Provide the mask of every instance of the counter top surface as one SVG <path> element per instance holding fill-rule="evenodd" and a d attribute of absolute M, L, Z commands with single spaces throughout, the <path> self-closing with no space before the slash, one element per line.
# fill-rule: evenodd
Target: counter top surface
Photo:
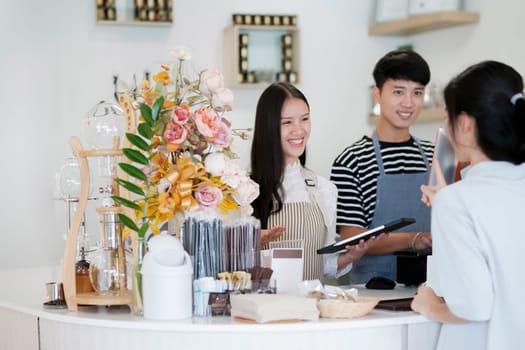
<path fill-rule="evenodd" d="M 199 332 L 204 329 L 208 332 L 289 332 L 310 330 L 314 331 L 333 330 L 347 328 L 379 327 L 397 324 L 411 324 L 429 322 L 425 318 L 411 311 L 388 311 L 375 309 L 367 315 L 359 318 L 351 319 L 327 319 L 321 318 L 317 321 L 309 321 L 289 323 L 257 324 L 241 322 L 225 316 L 201 317 L 195 317 L 178 321 L 162 321 L 150 320 L 132 314 L 127 306 L 115 307 L 80 306 L 78 312 L 71 312 L 66 309 L 52 309 L 44 308 L 43 303 L 45 299 L 45 282 L 51 281 L 55 271 L 53 268 L 0 270 L 0 277 L 5 281 L 12 281 L 15 276 L 20 283 L 11 283 L 11 288 L 0 288 L 0 307 L 32 315 L 53 321 L 101 327 L 165 331 Z M 383 300 L 411 297 L 415 292 L 415 288 L 399 285 L 393 290 L 369 290 L 360 285 L 356 285 L 360 296 L 376 296 Z"/>

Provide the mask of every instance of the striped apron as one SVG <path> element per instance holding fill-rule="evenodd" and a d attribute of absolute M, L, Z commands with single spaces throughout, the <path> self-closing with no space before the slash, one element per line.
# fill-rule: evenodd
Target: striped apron
<path fill-rule="evenodd" d="M 323 247 L 326 242 L 326 231 L 322 213 L 317 204 L 305 202 L 296 202 L 292 203 L 283 203 L 282 211 L 272 214 L 268 219 L 268 227 L 272 227 L 276 225 L 284 225 L 286 228 L 284 234 L 275 242 L 291 240 L 302 240 L 304 245 L 304 255 L 303 280 L 323 279 L 323 263 L 322 256 L 317 254 L 317 249 Z M 263 247 L 265 250 L 269 247 Z"/>

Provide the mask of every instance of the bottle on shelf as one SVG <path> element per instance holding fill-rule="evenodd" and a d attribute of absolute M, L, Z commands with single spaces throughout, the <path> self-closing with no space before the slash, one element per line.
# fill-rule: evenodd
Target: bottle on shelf
<path fill-rule="evenodd" d="M 75 263 L 76 289 L 77 293 L 86 293 L 93 292 L 94 290 L 90 281 L 89 274 L 90 263 L 86 258 L 86 252 L 84 247 L 81 247 L 80 252 L 80 259 Z"/>

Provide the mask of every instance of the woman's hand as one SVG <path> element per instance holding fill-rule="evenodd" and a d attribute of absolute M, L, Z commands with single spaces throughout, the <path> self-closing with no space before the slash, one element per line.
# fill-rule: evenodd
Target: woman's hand
<path fill-rule="evenodd" d="M 424 283 L 417 289 L 417 291 L 411 304 L 412 310 L 419 313 L 429 319 L 438 322 L 447 323 L 462 324 L 468 322 L 467 320 L 459 317 L 452 313 L 442 297 L 437 296 L 433 289 Z"/>
<path fill-rule="evenodd" d="M 411 304 L 412 310 L 421 314 L 428 317 L 428 309 L 430 309 L 432 305 L 440 304 L 444 303 L 442 299 L 436 295 L 432 288 L 424 283 L 419 286 Z"/>
<path fill-rule="evenodd" d="M 436 179 L 436 185 L 434 186 L 425 185 L 421 185 L 422 196 L 421 200 L 428 206 L 430 206 L 435 195 L 438 191 L 447 185 L 442 171 L 439 164 L 439 161 L 435 160 L 431 166 L 435 167 Z"/>
<path fill-rule="evenodd" d="M 265 247 L 269 242 L 279 239 L 284 232 L 286 228 L 284 225 L 278 225 L 266 230 L 261 230 L 260 237 L 260 239 L 261 247 Z"/>
<path fill-rule="evenodd" d="M 349 245 L 345 246 L 346 252 L 339 254 L 337 262 L 338 262 L 338 271 L 342 269 L 354 261 L 358 260 L 364 255 L 365 255 L 369 248 L 373 246 L 377 242 L 387 235 L 384 233 L 377 236 L 372 237 L 366 241 L 360 240 L 358 244 L 354 245 Z"/>

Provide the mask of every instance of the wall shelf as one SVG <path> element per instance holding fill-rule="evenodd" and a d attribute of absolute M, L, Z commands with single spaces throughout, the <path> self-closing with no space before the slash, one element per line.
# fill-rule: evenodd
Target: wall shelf
<path fill-rule="evenodd" d="M 447 28 L 455 26 L 470 24 L 479 22 L 480 16 L 478 12 L 454 11 L 443 11 L 413 16 L 405 19 L 378 23 L 371 25 L 369 28 L 368 34 L 377 36 L 384 35 L 410 35 L 423 32 Z"/>
<path fill-rule="evenodd" d="M 430 107 L 428 108 L 424 108 L 421 112 L 419 116 L 416 120 L 416 122 L 436 122 L 443 121 L 445 116 L 445 112 L 444 108 L 434 107 Z M 380 116 L 370 114 L 367 121 L 371 124 L 376 124 Z"/>
<path fill-rule="evenodd" d="M 124 26 L 139 26 L 160 27 L 168 27 L 173 25 L 173 22 L 169 22 L 147 21 L 127 21 L 107 20 L 97 20 L 97 24 L 105 25 Z"/>
<path fill-rule="evenodd" d="M 224 65 L 223 69 L 226 83 L 230 88 L 263 88 L 268 86 L 272 81 L 259 81 L 247 82 L 241 79 L 243 73 L 240 68 L 240 46 L 239 35 L 244 34 L 249 35 L 248 52 L 247 60 L 249 73 L 259 70 L 269 70 L 274 72 L 274 75 L 283 69 L 281 66 L 283 49 L 281 39 L 281 35 L 290 35 L 292 39 L 291 51 L 292 49 L 291 61 L 292 71 L 296 74 L 294 84 L 298 83 L 300 79 L 299 46 L 299 30 L 297 26 L 291 25 L 231 25 L 225 29 L 224 36 Z M 278 80 L 274 76 L 274 81 Z"/>

